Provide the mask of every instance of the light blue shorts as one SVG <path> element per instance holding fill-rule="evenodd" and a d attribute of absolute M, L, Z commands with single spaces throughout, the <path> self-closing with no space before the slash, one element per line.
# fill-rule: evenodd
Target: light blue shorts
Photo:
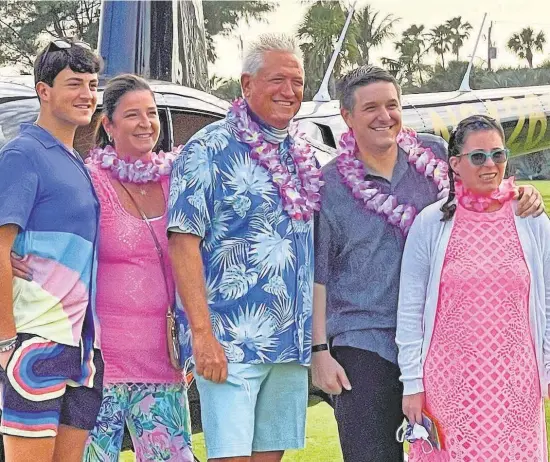
<path fill-rule="evenodd" d="M 308 395 L 308 368 L 295 363 L 273 364 L 239 364 L 229 363 L 228 368 L 228 378 L 226 382 L 219 384 L 207 380 L 197 375 L 196 382 L 200 397 L 203 428 L 208 458 L 216 458 L 248 456 L 255 452 L 282 451 L 288 449 L 299 449 L 305 446 L 305 426 Z"/>

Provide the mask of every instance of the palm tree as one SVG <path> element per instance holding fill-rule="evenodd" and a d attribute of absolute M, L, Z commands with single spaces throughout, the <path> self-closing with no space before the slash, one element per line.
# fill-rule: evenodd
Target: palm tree
<path fill-rule="evenodd" d="M 456 60 L 459 61 L 459 54 L 460 50 L 464 44 L 464 41 L 469 38 L 472 25 L 468 22 L 462 22 L 461 16 L 457 16 L 448 20 L 445 24 L 449 30 L 450 34 L 451 46 L 452 51 L 456 56 Z"/>
<path fill-rule="evenodd" d="M 409 85 L 413 85 L 415 75 L 418 76 L 418 80 L 421 86 L 424 84 L 423 74 L 430 71 L 431 66 L 423 64 L 422 61 L 430 49 L 426 45 L 426 40 L 427 36 L 424 30 L 424 25 L 415 25 L 413 24 L 402 33 L 402 40 L 395 43 L 395 48 L 400 54 L 399 61 L 401 64 L 402 71 Z"/>
<path fill-rule="evenodd" d="M 528 27 L 523 29 L 518 33 L 513 34 L 510 38 L 507 44 L 507 47 L 516 54 L 519 58 L 527 60 L 529 68 L 533 68 L 533 51 L 537 51 L 542 52 L 546 40 L 544 32 L 540 31 L 535 35 L 533 28 Z"/>
<path fill-rule="evenodd" d="M 355 15 L 354 22 L 355 26 L 353 30 L 356 34 L 355 38 L 358 49 L 358 65 L 369 64 L 370 60 L 370 50 L 379 46 L 385 41 L 395 37 L 393 30 L 394 26 L 401 19 L 389 14 L 379 19 L 380 12 L 373 9 L 370 5 L 365 5 L 367 6 Z"/>
<path fill-rule="evenodd" d="M 298 30 L 298 36 L 301 41 L 300 47 L 304 56 L 304 68 L 306 77 L 305 98 L 310 98 L 316 93 L 332 55 L 335 43 L 338 39 L 346 19 L 346 13 L 339 2 L 325 1 L 316 1 L 308 10 Z M 336 79 L 339 75 L 344 64 L 357 62 L 357 46 L 355 40 L 355 26 L 352 21 L 348 30 L 339 58 L 336 62 L 333 75 Z"/>
<path fill-rule="evenodd" d="M 447 25 L 443 24 L 430 30 L 430 32 L 426 34 L 428 38 L 431 42 L 430 48 L 441 58 L 441 62 L 443 70 L 445 70 L 445 54 L 451 50 L 451 32 Z"/>

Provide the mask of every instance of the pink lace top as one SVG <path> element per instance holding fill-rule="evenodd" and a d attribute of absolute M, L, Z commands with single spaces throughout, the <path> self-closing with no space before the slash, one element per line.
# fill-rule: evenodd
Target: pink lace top
<path fill-rule="evenodd" d="M 123 208 L 109 178 L 109 172 L 90 165 L 90 172 L 101 205 L 100 224 L 99 259 L 97 281 L 97 313 L 101 327 L 102 351 L 105 363 L 105 383 L 137 382 L 142 383 L 169 383 L 181 381 L 181 377 L 170 364 L 167 350 L 166 333 L 166 309 L 173 300 L 168 300 L 161 269 L 153 239 L 146 225 L 141 218 L 134 217 Z M 167 254 L 167 238 L 166 231 L 167 214 L 151 221 L 166 258 L 166 270 L 172 293 L 174 289 Z M 162 183 L 164 194 L 168 198 L 168 177 Z"/>
<path fill-rule="evenodd" d="M 424 382 L 427 410 L 438 420 L 447 450 L 425 455 L 418 443 L 412 445 L 409 461 L 459 461 L 464 462 L 509 461 L 546 462 L 546 443 L 543 402 L 541 397 L 536 358 L 529 323 L 529 303 L 530 277 L 516 230 L 511 202 L 506 202 L 499 211 L 488 213 L 478 213 L 467 210 L 459 205 L 446 253 L 441 277 L 439 301 L 432 340 L 424 367 Z"/>

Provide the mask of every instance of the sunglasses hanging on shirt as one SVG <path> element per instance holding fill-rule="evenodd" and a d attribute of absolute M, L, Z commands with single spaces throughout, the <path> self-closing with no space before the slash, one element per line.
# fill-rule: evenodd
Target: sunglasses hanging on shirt
<path fill-rule="evenodd" d="M 282 159 L 283 163 L 285 164 L 289 173 L 294 174 L 297 172 L 295 163 L 292 157 L 288 151 L 287 151 L 283 154 Z"/>

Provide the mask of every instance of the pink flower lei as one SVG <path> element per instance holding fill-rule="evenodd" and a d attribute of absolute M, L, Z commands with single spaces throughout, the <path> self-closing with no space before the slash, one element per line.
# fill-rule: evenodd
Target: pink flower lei
<path fill-rule="evenodd" d="M 414 206 L 407 204 L 399 204 L 396 197 L 390 194 L 383 194 L 375 182 L 364 180 L 366 174 L 363 164 L 356 156 L 357 147 L 352 129 L 341 136 L 338 149 L 337 168 L 343 178 L 343 182 L 350 188 L 354 197 L 363 202 L 366 209 L 384 216 L 389 223 L 400 228 L 404 235 L 407 235 L 417 213 Z M 438 199 L 446 197 L 449 191 L 448 167 L 446 162 L 435 157 L 431 149 L 422 146 L 415 131 L 405 127 L 397 136 L 397 142 L 399 146 L 408 156 L 408 162 L 416 167 L 417 172 L 434 181 L 438 188 Z"/>
<path fill-rule="evenodd" d="M 291 141 L 289 152 L 297 168 L 299 183 L 294 178 L 280 159 L 278 146 L 266 141 L 257 123 L 251 119 L 247 109 L 247 105 L 243 98 L 239 98 L 233 102 L 227 116 L 236 126 L 236 136 L 238 140 L 249 145 L 251 149 L 250 156 L 270 173 L 272 181 L 277 187 L 283 202 L 283 207 L 292 219 L 306 221 L 312 218 L 314 211 L 320 210 L 320 187 L 324 184 L 321 180 L 321 171 L 317 168 L 315 158 L 310 146 L 303 142 L 297 131 L 297 124 L 292 124 L 289 130 Z"/>
<path fill-rule="evenodd" d="M 150 182 L 158 182 L 162 177 L 170 175 L 173 162 L 179 154 L 182 148 L 182 145 L 172 151 L 166 153 L 162 151 L 158 153 L 152 153 L 149 161 L 144 162 L 140 159 L 132 162 L 128 159 L 126 160 L 119 158 L 117 152 L 111 145 L 107 145 L 104 149 L 99 147 L 90 151 L 89 157 L 85 160 L 86 164 L 98 165 L 101 169 L 110 170 L 113 177 L 123 182 L 140 184 L 144 184 Z"/>
<path fill-rule="evenodd" d="M 501 204 L 514 198 L 515 194 L 515 177 L 510 177 L 507 179 L 503 179 L 498 189 L 487 195 L 480 195 L 466 189 L 463 184 L 459 179 L 455 179 L 455 187 L 457 200 L 464 208 L 478 212 L 484 212 L 492 203 L 497 202 Z"/>

